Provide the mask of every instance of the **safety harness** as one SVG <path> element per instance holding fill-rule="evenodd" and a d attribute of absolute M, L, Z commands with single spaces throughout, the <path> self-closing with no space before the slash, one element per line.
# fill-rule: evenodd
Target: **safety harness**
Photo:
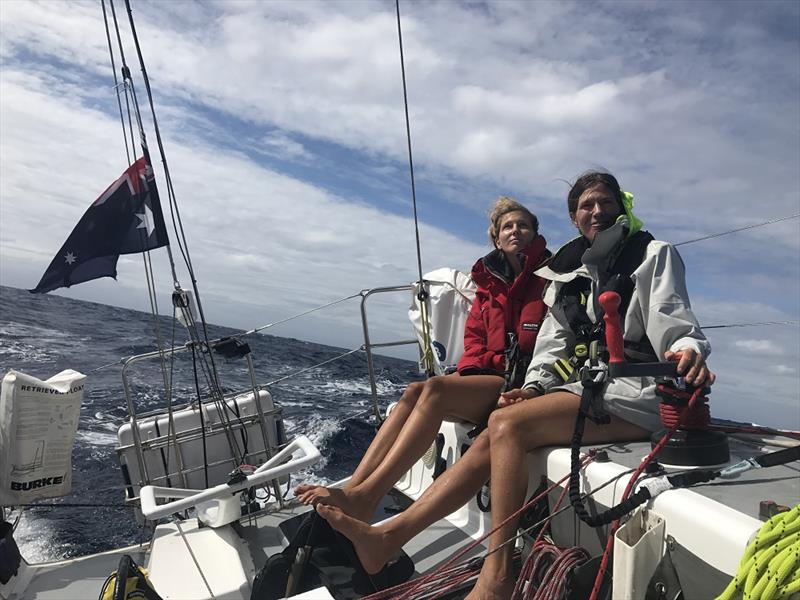
<path fill-rule="evenodd" d="M 619 311 L 623 319 L 635 289 L 630 275 L 642 264 L 648 244 L 655 238 L 647 231 L 638 231 L 627 239 L 615 255 L 609 258 L 610 267 L 592 295 L 592 281 L 588 277 L 578 276 L 561 287 L 556 299 L 556 304 L 561 306 L 568 325 L 574 334 L 575 340 L 573 347 L 568 349 L 569 358 L 557 359 L 551 368 L 566 384 L 579 381 L 579 366 L 585 364 L 588 358 L 595 367 L 599 356 L 604 353 L 604 325 L 601 308 L 596 299 L 603 291 L 616 291 L 621 299 Z M 587 239 L 581 236 L 561 248 L 548 265 L 551 270 L 557 273 L 569 273 L 580 267 L 583 254 L 590 247 Z M 658 360 L 650 342 L 645 338 L 639 342 L 625 341 L 625 353 L 630 362 L 646 362 Z M 587 313 L 587 304 L 591 297 L 598 322 L 592 322 Z"/>

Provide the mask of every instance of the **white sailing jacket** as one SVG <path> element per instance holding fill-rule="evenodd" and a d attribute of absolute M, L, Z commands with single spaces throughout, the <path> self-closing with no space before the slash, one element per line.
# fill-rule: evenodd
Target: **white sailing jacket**
<path fill-rule="evenodd" d="M 707 358 L 710 353 L 710 344 L 703 334 L 691 309 L 685 282 L 685 267 L 676 249 L 666 242 L 653 240 L 647 246 L 643 261 L 631 276 L 635 287 L 624 318 L 624 340 L 638 343 L 647 337 L 661 362 L 665 352 L 691 348 Z M 569 273 L 558 273 L 546 266 L 535 273 L 550 281 L 543 298 L 549 309 L 539 332 L 534 352 L 523 387 L 536 387 L 546 392 L 564 390 L 580 395 L 582 390 L 581 382 L 565 384 L 551 366 L 558 359 L 567 359 L 575 343 L 575 336 L 566 319 L 563 308 L 556 302 L 562 285 L 578 277 L 590 278 L 593 298 L 603 269 L 608 267 L 609 258 L 627 234 L 627 221 L 622 219 L 606 231 L 600 232 L 581 258 L 582 265 Z M 609 413 L 652 431 L 661 429 L 654 379 L 650 377 L 628 377 L 609 381 L 603 390 L 604 406 Z M 596 323 L 595 308 L 590 300 L 586 307 L 589 318 Z"/>

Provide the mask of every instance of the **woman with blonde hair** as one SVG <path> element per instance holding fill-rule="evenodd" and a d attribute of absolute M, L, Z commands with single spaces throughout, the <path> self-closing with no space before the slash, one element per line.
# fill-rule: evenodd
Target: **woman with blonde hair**
<path fill-rule="evenodd" d="M 523 504 L 528 486 L 526 453 L 545 446 L 569 444 L 581 400 L 581 384 L 562 378 L 555 366 L 559 360 L 569 360 L 578 339 L 568 317 L 568 305 L 583 296 L 588 320 L 595 324 L 599 319 L 590 300 L 615 274 L 616 258 L 638 236 L 645 251 L 639 266 L 624 279 L 632 284 L 631 296 L 621 316 L 626 346 L 630 343 L 641 351 L 646 346 L 659 360 L 678 360 L 677 370 L 688 383 L 697 387 L 711 386 L 716 378 L 704 362 L 711 350 L 689 305 L 683 264 L 675 248 L 640 231 L 641 223 L 632 213 L 632 196 L 622 191 L 615 177 L 608 173 L 593 171 L 582 174 L 569 191 L 567 203 L 570 219 L 580 234 L 559 250 L 537 274 L 552 282 L 543 296 L 548 310 L 522 387 L 502 393 L 486 427 L 463 457 L 429 486 L 420 498 L 402 514 L 375 527 L 353 519 L 336 508 L 321 506 L 316 511 L 353 542 L 356 553 L 367 572 L 376 573 L 392 555 L 420 531 L 465 504 L 491 475 L 492 522 L 503 525 L 493 532 L 479 578 L 467 600 L 508 600 L 514 588 L 512 561 L 513 544 L 504 543 L 516 535 L 518 518 L 510 518 Z M 582 441 L 587 444 L 643 439 L 660 427 L 653 377 L 618 378 L 603 384 L 602 405 L 609 415 L 608 425 L 586 422 Z"/>
<path fill-rule="evenodd" d="M 538 330 L 546 311 L 542 298 L 544 281 L 533 274 L 549 256 L 544 238 L 538 234 L 538 220 L 534 214 L 518 202 L 505 196 L 495 202 L 491 211 L 488 235 L 494 249 L 475 263 L 471 274 L 478 288 L 464 331 L 465 351 L 458 364 L 456 373 L 410 384 L 384 423 L 353 474 L 342 489 L 304 484 L 295 488 L 295 495 L 304 503 L 336 506 L 349 516 L 362 521 L 369 520 L 382 497 L 432 444 L 443 419 L 463 420 L 477 424 L 486 422 L 502 390 L 520 386 L 533 350 Z M 516 348 L 512 361 L 509 342 Z"/>

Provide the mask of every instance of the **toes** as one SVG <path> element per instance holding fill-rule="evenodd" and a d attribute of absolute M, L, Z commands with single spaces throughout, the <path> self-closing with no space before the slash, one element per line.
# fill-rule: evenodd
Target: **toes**
<path fill-rule="evenodd" d="M 319 515 L 328 520 L 332 518 L 337 521 L 339 517 L 345 514 L 339 508 L 320 503 L 315 505 L 315 509 Z"/>

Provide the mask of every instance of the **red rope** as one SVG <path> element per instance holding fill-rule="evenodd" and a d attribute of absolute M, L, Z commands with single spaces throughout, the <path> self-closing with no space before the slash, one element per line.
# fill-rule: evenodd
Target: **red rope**
<path fill-rule="evenodd" d="M 583 548 L 560 548 L 543 540 L 544 534 L 552 521 L 552 515 L 542 527 L 534 543 L 530 554 L 523 565 L 514 590 L 512 594 L 512 600 L 556 600 L 563 597 L 568 574 L 576 567 L 586 562 L 590 556 Z M 559 510 L 568 490 L 565 486 L 551 511 L 553 515 Z"/>
<path fill-rule="evenodd" d="M 682 424 L 679 420 L 675 425 L 668 430 L 640 465 L 630 478 L 621 499 L 622 502 L 627 499 L 638 478 L 652 460 L 667 442 L 678 427 Z M 610 525 L 607 543 L 594 584 L 590 598 L 590 600 L 597 600 L 609 559 L 613 550 L 614 535 L 619 526 L 619 520 L 616 520 Z M 683 414 L 690 415 L 699 399 L 703 388 L 697 388 L 688 401 L 687 409 Z"/>
<path fill-rule="evenodd" d="M 703 430 L 708 428 L 710 421 L 710 410 L 708 404 L 704 402 L 696 404 L 691 411 L 688 406 L 675 406 L 661 402 L 659 406 L 660 417 L 663 425 L 667 428 L 671 428 L 676 427 L 679 423 L 685 429 Z"/>
<path fill-rule="evenodd" d="M 443 564 L 433 571 L 415 580 L 365 596 L 362 600 L 385 600 L 389 598 L 397 598 L 397 600 L 411 600 L 413 594 L 437 578 L 441 579 L 444 572 L 458 570 L 460 566 L 449 569 L 453 564 L 488 538 L 496 531 L 518 516 L 531 506 L 540 500 L 561 484 L 568 480 L 569 473 L 561 479 L 551 485 L 539 494 L 533 497 L 519 509 L 502 522 L 464 548 Z M 581 467 L 585 466 L 594 460 L 595 456 L 592 452 L 582 460 Z M 402 591 L 403 595 L 397 595 Z"/>
<path fill-rule="evenodd" d="M 672 397 L 676 403 L 669 403 L 662 400 L 659 405 L 660 418 L 662 423 L 667 429 L 675 427 L 680 423 L 684 429 L 707 429 L 710 424 L 710 411 L 708 405 L 708 399 L 704 396 L 699 396 L 693 405 L 689 406 L 691 398 L 698 395 L 696 390 L 694 395 L 664 384 L 658 384 L 657 389 L 659 395 Z"/>

